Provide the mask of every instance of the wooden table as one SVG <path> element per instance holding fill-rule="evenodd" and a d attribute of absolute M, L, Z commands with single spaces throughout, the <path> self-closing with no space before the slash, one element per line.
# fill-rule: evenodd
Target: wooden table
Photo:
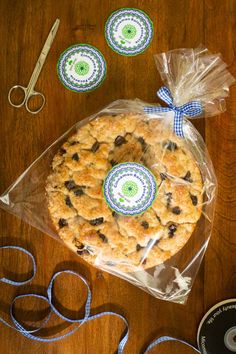
<path fill-rule="evenodd" d="M 77 121 L 95 112 L 111 101 L 120 98 L 138 98 L 151 102 L 156 102 L 156 90 L 162 84 L 153 59 L 153 54 L 179 47 L 194 47 L 203 42 L 212 52 L 221 52 L 232 73 L 236 75 L 235 54 L 235 41 L 236 1 L 232 0 L 126 0 L 57 1 L 49 0 L 0 0 L 1 19 L 0 24 L 0 71 L 1 75 L 0 96 L 1 127 L 0 136 L 1 155 L 0 162 L 0 193 L 4 191 L 46 147 Z M 235 296 L 236 240 L 235 236 L 236 204 L 235 190 L 236 158 L 235 140 L 236 128 L 236 86 L 227 101 L 227 113 L 217 117 L 196 121 L 196 126 L 204 136 L 215 168 L 219 183 L 219 192 L 212 238 L 186 306 L 160 301 L 122 280 L 90 267 L 58 242 L 5 212 L 0 213 L 0 232 L 2 244 L 16 244 L 25 246 L 36 255 L 38 271 L 32 285 L 15 288 L 1 284 L 0 315 L 6 318 L 10 301 L 14 295 L 32 291 L 44 293 L 53 272 L 67 268 L 77 270 L 88 278 L 93 291 L 92 313 L 104 310 L 115 310 L 126 316 L 130 325 L 130 337 L 125 350 L 126 354 L 139 354 L 150 341 L 161 335 L 167 334 L 182 338 L 195 343 L 198 324 L 206 310 L 218 301 Z M 44 344 L 30 341 L 2 325 L 0 333 L 1 353 L 11 354 L 20 353 L 61 354 L 105 354 L 114 353 L 124 326 L 119 319 L 108 317 L 87 323 L 74 335 L 58 343 Z M 56 72 L 56 63 L 61 52 L 74 43 L 89 43 L 99 48 L 106 57 L 108 68 L 107 78 L 101 87 L 91 93 L 79 94 L 66 90 L 59 82 Z M 132 58 L 120 56 L 112 51 L 105 42 L 103 29 L 105 21 L 111 12 L 121 7 L 137 7 L 147 12 L 154 22 L 155 36 L 151 46 L 142 54 Z M 47 99 L 46 105 L 40 114 L 33 116 L 23 109 L 14 109 L 8 104 L 7 95 L 9 88 L 16 83 L 27 84 L 37 57 L 52 25 L 57 17 L 61 20 L 60 27 L 36 87 Z M 58 301 L 63 304 L 65 313 L 78 316 L 77 310 L 83 303 L 85 292 L 73 277 L 62 277 L 60 284 L 55 287 Z M 29 268 L 29 261 L 12 251 L 4 252 L 3 265 L 13 272 L 26 272 Z M 170 354 L 191 354 L 191 350 L 177 344 L 163 344 L 150 353 Z M 34 301 L 22 301 L 17 308 L 17 314 L 26 319 L 30 310 L 43 312 L 44 306 Z M 64 324 L 53 318 L 49 330 L 50 335 L 65 328 Z"/>

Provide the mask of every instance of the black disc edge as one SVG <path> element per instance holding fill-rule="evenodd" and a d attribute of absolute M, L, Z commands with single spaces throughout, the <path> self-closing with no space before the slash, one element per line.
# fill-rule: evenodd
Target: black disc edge
<path fill-rule="evenodd" d="M 199 327 L 198 325 L 197 338 L 197 344 L 200 351 L 200 333 L 202 326 L 204 323 L 207 317 L 215 310 L 221 306 L 225 304 L 232 303 L 230 302 L 235 302 L 236 304 L 236 298 L 232 298 L 232 299 L 225 300 L 218 303 L 209 309 L 207 313 L 205 314 L 200 322 Z"/>

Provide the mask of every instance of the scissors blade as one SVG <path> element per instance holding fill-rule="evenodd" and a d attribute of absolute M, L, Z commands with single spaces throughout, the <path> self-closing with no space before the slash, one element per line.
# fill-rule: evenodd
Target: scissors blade
<path fill-rule="evenodd" d="M 27 95 L 26 99 L 30 96 L 33 90 L 38 78 L 43 66 L 54 39 L 58 29 L 60 22 L 59 18 L 58 20 L 57 18 L 51 29 L 40 54 L 30 79 L 29 83 L 27 87 Z"/>
<path fill-rule="evenodd" d="M 48 53 L 50 49 L 56 34 L 60 23 L 60 20 L 58 19 L 57 18 L 53 25 L 46 40 L 43 48 L 41 54 L 47 56 Z"/>

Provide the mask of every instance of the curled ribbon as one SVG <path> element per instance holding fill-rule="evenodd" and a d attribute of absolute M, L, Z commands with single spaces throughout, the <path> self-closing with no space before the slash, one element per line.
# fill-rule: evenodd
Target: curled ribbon
<path fill-rule="evenodd" d="M 47 289 L 47 296 L 36 294 L 29 294 L 19 295 L 14 298 L 10 306 L 10 317 L 14 325 L 13 326 L 0 317 L 0 321 L 8 327 L 17 331 L 29 339 L 46 343 L 58 341 L 71 335 L 82 325 L 87 322 L 104 316 L 111 315 L 122 319 L 125 325 L 125 332 L 119 343 L 117 350 L 117 354 L 122 354 L 123 352 L 129 336 L 129 326 L 125 317 L 117 313 L 109 311 L 99 313 L 95 315 L 90 315 L 92 296 L 87 280 L 77 273 L 70 270 L 65 270 L 54 273 Z M 53 294 L 52 296 L 54 282 L 57 277 L 63 273 L 73 275 L 80 279 L 87 289 L 87 298 L 85 304 L 85 313 L 83 319 L 72 319 L 60 313 L 53 303 Z M 37 298 L 46 302 L 49 305 L 50 311 L 39 328 L 32 330 L 27 330 L 16 318 L 14 314 L 14 306 L 17 300 L 30 297 Z M 62 335 L 50 338 L 41 337 L 33 334 L 42 329 L 48 322 L 52 314 L 53 313 L 68 323 L 76 324 L 76 326 L 71 330 Z M 24 248 L 16 246 L 2 246 L 0 249 L 15 249 L 27 255 L 31 258 L 33 267 L 33 275 L 27 280 L 19 282 L 5 278 L 0 278 L 0 281 L 11 285 L 18 286 L 27 284 L 33 279 L 36 273 L 36 264 L 34 256 Z M 162 336 L 150 344 L 142 354 L 146 354 L 156 346 L 163 342 L 172 341 L 176 341 L 192 348 L 195 352 L 200 353 L 200 351 L 193 346 L 186 342 L 172 337 Z"/>
<path fill-rule="evenodd" d="M 169 89 L 165 86 L 162 86 L 157 92 L 157 96 L 169 106 L 167 107 L 156 107 L 148 106 L 144 107 L 144 112 L 148 114 L 154 113 L 158 113 L 174 111 L 174 131 L 176 135 L 182 138 L 184 137 L 183 126 L 183 116 L 196 117 L 200 115 L 203 111 L 201 103 L 198 101 L 192 101 L 185 104 L 181 106 L 175 106 L 173 103 L 173 98 Z"/>
<path fill-rule="evenodd" d="M 65 270 L 54 273 L 47 289 L 47 296 L 36 294 L 29 294 L 19 295 L 14 298 L 10 306 L 9 313 L 10 311 L 10 317 L 14 325 L 13 326 L 0 317 L 0 321 L 8 327 L 17 331 L 29 339 L 46 343 L 58 341 L 71 335 L 82 325 L 86 322 L 105 316 L 110 315 L 115 316 L 123 320 L 125 324 L 125 332 L 118 346 L 117 354 L 122 354 L 129 335 L 129 330 L 128 323 L 125 317 L 117 313 L 109 311 L 99 313 L 95 315 L 90 315 L 92 296 L 87 280 L 83 278 L 80 274 L 70 270 Z M 54 282 L 57 277 L 63 273 L 73 275 L 80 279 L 87 289 L 87 298 L 85 304 L 84 318 L 80 319 L 72 319 L 63 315 L 55 306 L 53 303 L 53 294 L 52 296 Z M 30 297 L 37 298 L 46 302 L 49 305 L 50 311 L 39 328 L 32 330 L 27 330 L 16 318 L 14 314 L 14 306 L 17 300 Z M 48 322 L 52 314 L 52 312 L 68 323 L 76 324 L 76 326 L 71 330 L 62 335 L 51 338 L 46 338 L 34 335 L 37 332 L 43 328 Z M 2 246 L 0 249 L 15 249 L 27 255 L 31 258 L 33 266 L 33 275 L 27 280 L 20 282 L 5 278 L 0 278 L 0 281 L 11 285 L 18 286 L 27 284 L 33 279 L 36 273 L 36 264 L 34 256 L 24 248 L 16 246 Z"/>

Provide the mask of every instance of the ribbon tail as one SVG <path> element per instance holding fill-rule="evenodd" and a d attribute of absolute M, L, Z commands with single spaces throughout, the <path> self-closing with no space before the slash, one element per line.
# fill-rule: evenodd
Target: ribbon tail
<path fill-rule="evenodd" d="M 179 111 L 175 111 L 174 118 L 174 130 L 175 134 L 179 137 L 184 138 L 183 125 L 183 113 Z"/>
<path fill-rule="evenodd" d="M 158 345 L 163 342 L 170 342 L 172 341 L 181 343 L 193 349 L 195 352 L 200 354 L 200 352 L 197 348 L 186 342 L 182 340 L 167 336 L 164 336 L 159 338 L 150 344 L 146 349 L 143 354 L 146 354 L 152 349 Z"/>

